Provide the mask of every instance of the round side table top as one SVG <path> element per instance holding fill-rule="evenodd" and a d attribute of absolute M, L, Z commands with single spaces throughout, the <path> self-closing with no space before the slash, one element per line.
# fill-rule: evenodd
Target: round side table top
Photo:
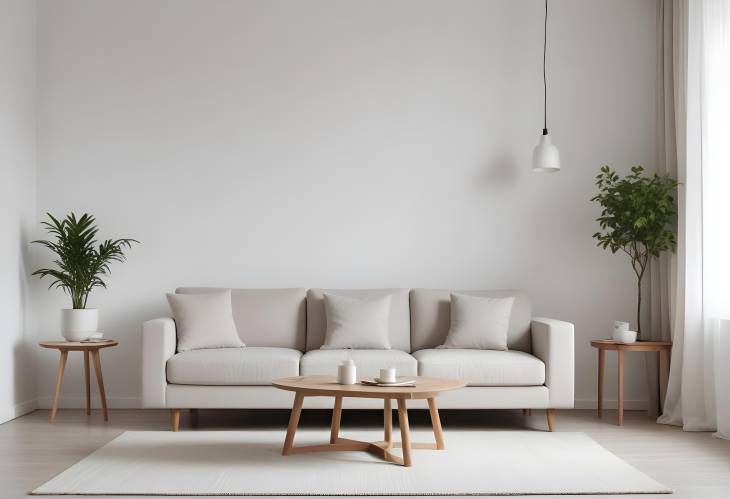
<path fill-rule="evenodd" d="M 49 348 L 61 350 L 72 350 L 76 351 L 93 350 L 110 347 L 117 346 L 118 342 L 114 340 L 106 340 L 102 342 L 73 342 L 58 340 L 48 340 L 39 342 L 39 345 L 44 348 Z"/>
<path fill-rule="evenodd" d="M 416 386 L 408 387 L 383 387 L 363 385 L 359 383 L 351 385 L 342 385 L 336 382 L 336 376 L 318 375 L 309 375 L 276 379 L 271 383 L 276 387 L 281 389 L 315 395 L 367 398 L 417 399 L 432 398 L 442 391 L 458 389 L 465 386 L 464 381 L 420 376 L 407 377 L 416 381 Z"/>
<path fill-rule="evenodd" d="M 609 340 L 591 340 L 590 345 L 596 348 L 608 350 L 642 351 L 658 351 L 671 349 L 672 345 L 672 341 L 637 341 L 633 343 L 621 343 L 613 340 Z"/>

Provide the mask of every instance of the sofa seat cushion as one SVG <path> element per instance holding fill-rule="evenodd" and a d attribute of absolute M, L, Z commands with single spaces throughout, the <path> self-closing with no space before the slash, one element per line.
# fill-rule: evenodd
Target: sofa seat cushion
<path fill-rule="evenodd" d="M 531 354 L 514 350 L 503 351 L 462 349 L 426 349 L 415 352 L 413 356 L 418 360 L 419 375 L 463 380 L 470 386 L 539 386 L 545 383 L 545 365 L 541 360 Z"/>
<path fill-rule="evenodd" d="M 379 369 L 389 367 L 395 367 L 399 376 L 417 376 L 417 360 L 406 352 L 399 350 L 344 350 L 312 350 L 304 354 L 301 360 L 301 375 L 337 375 L 337 366 L 345 359 L 352 358 L 356 364 L 358 378 L 379 376 Z"/>
<path fill-rule="evenodd" d="M 176 354 L 167 363 L 166 369 L 168 382 L 174 384 L 199 385 L 269 385 L 273 379 L 299 375 L 299 363 L 302 353 L 294 349 L 263 347 L 248 347 L 244 348 L 227 348 L 194 350 Z"/>

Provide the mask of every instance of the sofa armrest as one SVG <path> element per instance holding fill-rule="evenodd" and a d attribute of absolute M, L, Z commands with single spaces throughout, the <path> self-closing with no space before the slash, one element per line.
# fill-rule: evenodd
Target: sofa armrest
<path fill-rule="evenodd" d="M 575 368 L 574 347 L 574 324 L 554 319 L 540 318 L 533 318 L 531 325 L 532 353 L 545 363 L 545 384 L 549 391 L 549 400 L 550 408 L 574 408 L 574 372 Z"/>
<path fill-rule="evenodd" d="M 173 318 L 160 318 L 144 322 L 142 328 L 142 405 L 146 408 L 166 408 L 166 402 L 165 398 L 167 381 L 166 374 L 166 362 L 175 354 L 176 346 L 176 327 Z"/>

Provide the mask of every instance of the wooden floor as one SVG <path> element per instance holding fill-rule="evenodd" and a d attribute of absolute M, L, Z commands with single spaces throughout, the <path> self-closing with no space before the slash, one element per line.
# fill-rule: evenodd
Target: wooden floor
<path fill-rule="evenodd" d="M 652 477 L 674 490 L 674 498 L 730 499 L 730 442 L 714 438 L 708 433 L 686 433 L 676 428 L 659 425 L 648 419 L 643 412 L 626 412 L 624 427 L 614 426 L 615 412 L 607 411 L 605 420 L 598 420 L 592 411 L 559 411 L 556 431 L 584 431 L 600 444 Z M 111 410 L 109 423 L 104 423 L 98 410 L 88 417 L 80 410 L 60 410 L 54 425 L 48 423 L 48 411 L 37 411 L 0 426 L 0 497 L 4 499 L 23 499 L 29 491 L 46 481 L 126 430 L 168 430 L 169 426 L 168 411 Z M 546 425 L 545 411 L 533 411 L 532 416 L 524 417 L 517 411 L 453 411 L 443 410 L 442 421 L 447 440 L 449 429 L 481 428 L 486 431 L 523 429 L 544 432 Z M 200 429 L 217 430 L 251 428 L 280 428 L 283 436 L 289 411 L 200 411 Z M 382 426 L 381 411 L 344 411 L 342 419 L 343 433 L 349 428 L 376 428 Z M 327 433 L 330 415 L 329 411 L 305 411 L 300 422 L 301 427 L 320 427 Z M 427 427 L 431 424 L 426 411 L 411 411 L 411 425 L 417 427 Z M 183 419 L 183 431 L 190 431 L 187 420 Z"/>

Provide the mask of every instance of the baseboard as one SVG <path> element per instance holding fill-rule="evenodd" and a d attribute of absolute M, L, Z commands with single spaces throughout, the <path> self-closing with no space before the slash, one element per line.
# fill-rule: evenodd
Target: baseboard
<path fill-rule="evenodd" d="M 11 406 L 0 409 L 0 424 L 4 423 L 36 410 L 38 408 L 37 399 L 32 399 L 23 402 L 17 403 Z"/>
<path fill-rule="evenodd" d="M 141 398 L 137 397 L 107 397 L 107 406 L 111 409 L 139 409 L 142 407 Z M 59 408 L 82 409 L 86 407 L 85 397 L 81 396 L 61 396 L 59 400 Z M 53 396 L 39 396 L 37 403 L 37 408 L 42 409 L 50 409 L 53 401 Z M 99 397 L 91 396 L 91 404 L 92 408 L 101 408 Z"/>
<path fill-rule="evenodd" d="M 0 413 L 0 423 L 20 416 L 38 408 L 41 409 L 50 409 L 52 402 L 52 396 L 42 396 L 35 400 L 25 402 L 21 404 L 16 404 L 16 407 Z M 108 397 L 107 402 L 109 409 L 142 409 L 141 398 L 137 397 Z M 80 396 L 62 396 L 59 401 L 59 408 L 73 408 L 78 409 L 85 408 L 85 398 Z M 595 410 L 597 407 L 597 399 L 576 399 L 574 409 L 589 410 Z M 647 400 L 624 400 L 624 406 L 625 410 L 647 410 Z M 609 410 L 616 409 L 618 405 L 617 400 L 613 399 L 604 400 L 604 408 Z M 96 408 L 100 407 L 100 403 L 97 397 L 92 397 L 92 407 Z"/>
<path fill-rule="evenodd" d="M 624 400 L 624 410 L 647 410 L 648 400 Z M 574 407 L 576 409 L 597 409 L 597 399 L 576 399 Z M 604 409 L 617 409 L 618 405 L 618 401 L 614 399 L 603 400 L 603 405 Z"/>

